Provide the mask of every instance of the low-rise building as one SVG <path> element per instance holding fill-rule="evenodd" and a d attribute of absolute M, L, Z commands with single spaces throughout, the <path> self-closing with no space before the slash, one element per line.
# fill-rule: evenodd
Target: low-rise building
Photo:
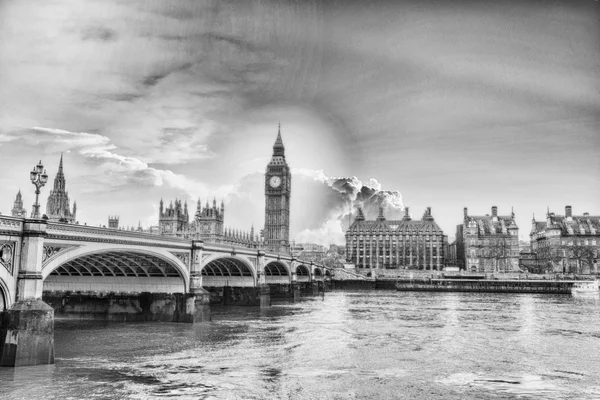
<path fill-rule="evenodd" d="M 510 215 L 498 215 L 498 208 L 493 205 L 491 215 L 479 216 L 469 215 L 466 206 L 464 210 L 463 224 L 457 226 L 456 244 L 457 250 L 457 263 L 461 269 L 471 272 L 499 272 L 518 271 L 519 257 L 518 227 L 515 222 L 515 215 L 512 211 Z"/>
<path fill-rule="evenodd" d="M 545 221 L 537 221 L 533 217 L 532 228 L 530 235 L 532 252 L 536 253 L 541 269 L 547 272 L 572 273 L 598 273 L 598 259 L 600 255 L 600 216 L 590 216 L 588 212 L 578 216 L 572 215 L 572 206 L 565 206 L 565 215 L 557 215 L 548 210 Z"/>

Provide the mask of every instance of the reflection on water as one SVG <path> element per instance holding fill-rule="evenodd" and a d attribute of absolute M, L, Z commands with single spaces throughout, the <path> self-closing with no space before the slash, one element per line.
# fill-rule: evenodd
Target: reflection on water
<path fill-rule="evenodd" d="M 459 293 L 422 293 L 374 291 L 370 292 L 336 292 L 295 304 L 280 303 L 267 310 L 250 307 L 216 307 L 212 309 L 213 322 L 208 324 L 139 323 L 115 324 L 92 321 L 56 320 L 56 365 L 0 370 L 0 399 L 7 399 L 124 399 L 159 399 L 170 398 L 213 399 L 372 399 L 419 398 L 461 399 L 466 398 L 579 398 L 597 398 L 600 391 L 600 305 L 597 301 L 566 296 Z"/>

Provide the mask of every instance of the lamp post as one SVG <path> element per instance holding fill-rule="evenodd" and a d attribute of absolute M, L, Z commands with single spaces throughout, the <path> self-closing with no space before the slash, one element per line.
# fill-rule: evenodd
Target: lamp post
<path fill-rule="evenodd" d="M 31 218 L 36 219 L 40 219 L 39 206 L 39 201 L 40 188 L 46 184 L 48 180 L 48 176 L 40 160 L 40 161 L 33 169 L 30 173 L 30 177 L 32 184 L 34 184 L 36 188 L 36 198 L 35 203 L 32 211 Z"/>

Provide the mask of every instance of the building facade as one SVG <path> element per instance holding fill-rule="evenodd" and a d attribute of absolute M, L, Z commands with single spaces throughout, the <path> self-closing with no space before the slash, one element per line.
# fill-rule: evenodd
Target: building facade
<path fill-rule="evenodd" d="M 16 196 L 11 212 L 12 216 L 25 218 L 26 216 L 27 218 L 27 212 L 25 208 L 23 207 L 23 203 L 22 196 L 20 190 L 19 190 Z"/>
<path fill-rule="evenodd" d="M 598 273 L 598 260 L 600 256 L 600 216 L 590 216 L 588 212 L 578 216 L 572 215 L 572 206 L 565 206 L 565 215 L 556 215 L 548 210 L 545 221 L 537 221 L 533 217 L 530 236 L 531 242 L 531 251 L 536 254 L 541 269 L 545 272 L 580 273 Z"/>
<path fill-rule="evenodd" d="M 265 247 L 269 250 L 281 253 L 290 253 L 289 233 L 290 213 L 291 181 L 291 172 L 285 158 L 285 150 L 281 136 L 281 130 L 279 126 L 278 134 L 273 149 L 272 157 L 266 168 L 265 181 L 265 221 L 263 234 L 264 236 Z"/>
<path fill-rule="evenodd" d="M 358 214 L 346 233 L 346 261 L 361 269 L 393 269 L 397 268 L 429 270 L 441 270 L 444 265 L 444 251 L 445 235 L 432 216 L 430 207 L 427 208 L 421 220 L 412 220 L 407 206 L 404 217 L 400 220 L 386 220 L 382 208 L 380 208 L 379 216 L 373 221 L 366 221 L 361 207 L 358 210 Z"/>
<path fill-rule="evenodd" d="M 58 171 L 54 181 L 54 185 L 49 195 L 46 207 L 46 215 L 49 221 L 68 223 L 76 223 L 76 202 L 74 201 L 72 212 L 70 208 L 70 202 L 68 194 L 66 190 L 66 182 L 63 170 L 63 157 L 61 153 Z"/>
<path fill-rule="evenodd" d="M 109 216 L 108 221 L 108 227 L 112 229 L 119 229 L 119 216 L 115 216 Z"/>
<path fill-rule="evenodd" d="M 519 257 L 518 227 L 515 222 L 515 215 L 512 211 L 510 215 L 499 216 L 497 206 L 492 206 L 492 215 L 478 216 L 468 215 L 468 210 L 464 207 L 464 215 L 463 224 L 457 226 L 456 241 L 457 265 L 462 269 L 471 272 L 499 272 L 518 271 Z"/>
<path fill-rule="evenodd" d="M 219 207 L 214 199 L 211 207 L 207 201 L 203 208 L 199 199 L 197 203 L 197 209 L 193 219 L 190 221 L 187 203 L 177 199 L 165 208 L 162 198 L 159 205 L 159 220 L 158 233 L 162 235 L 183 237 L 188 239 L 201 240 L 206 242 L 246 246 L 247 247 L 258 248 L 260 244 L 260 238 L 255 234 L 253 226 L 249 231 L 236 230 L 224 227 L 225 207 L 222 201 Z"/>

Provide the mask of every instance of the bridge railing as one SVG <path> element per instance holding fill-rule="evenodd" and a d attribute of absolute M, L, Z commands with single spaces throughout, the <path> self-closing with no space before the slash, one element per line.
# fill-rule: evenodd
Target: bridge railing
<path fill-rule="evenodd" d="M 146 242 L 158 242 L 178 244 L 189 244 L 190 240 L 176 237 L 159 235 L 145 232 L 130 231 L 111 228 L 97 227 L 85 225 L 58 223 L 59 222 L 48 222 L 47 233 L 51 236 L 82 238 L 95 238 L 118 239 L 122 239 L 130 241 L 139 240 Z"/>
<path fill-rule="evenodd" d="M 24 218 L 15 217 L 0 215 L 0 232 L 13 233 L 17 233 L 22 232 L 23 228 L 23 224 Z"/>

